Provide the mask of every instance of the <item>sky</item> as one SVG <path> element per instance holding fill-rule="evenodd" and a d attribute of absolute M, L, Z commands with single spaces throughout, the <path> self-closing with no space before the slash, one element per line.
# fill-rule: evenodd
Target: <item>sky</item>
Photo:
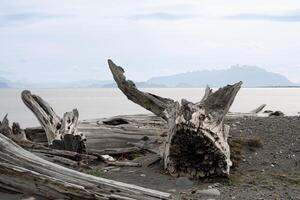
<path fill-rule="evenodd" d="M 281 73 L 294 82 L 300 82 L 300 0 L 146 0 L 0 0 L 0 76 L 15 81 L 41 82 L 99 80 L 113 79 L 106 63 L 107 59 L 111 59 L 117 64 L 125 68 L 127 77 L 137 81 L 142 81 L 154 76 L 168 75 L 190 71 L 201 70 L 224 69 L 237 64 L 259 66 L 269 71 Z"/>

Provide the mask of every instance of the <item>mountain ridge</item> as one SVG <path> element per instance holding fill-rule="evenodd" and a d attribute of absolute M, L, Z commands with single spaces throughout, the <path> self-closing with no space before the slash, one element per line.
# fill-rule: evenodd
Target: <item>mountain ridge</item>
<path fill-rule="evenodd" d="M 230 69 L 212 70 L 200 70 L 172 75 L 166 76 L 154 77 L 149 79 L 146 83 L 157 84 L 164 84 L 168 87 L 180 87 L 184 86 L 195 87 L 204 87 L 209 84 L 212 87 L 219 87 L 225 85 L 234 83 L 239 81 L 243 81 L 243 87 L 258 87 L 281 86 L 296 86 L 297 84 L 292 82 L 284 76 L 278 73 L 270 72 L 262 68 L 254 66 L 246 66 L 248 65 L 241 66 L 237 65 L 229 68 Z"/>
<path fill-rule="evenodd" d="M 300 83 L 294 83 L 284 76 L 278 73 L 270 72 L 262 68 L 256 66 L 242 65 L 244 66 L 236 65 L 226 69 L 212 70 L 199 70 L 171 75 L 165 76 L 152 77 L 146 81 L 135 82 L 138 88 L 175 88 L 204 87 L 208 85 L 212 87 L 220 87 L 228 84 L 232 84 L 239 81 L 243 81 L 243 87 L 300 87 Z M 42 83 L 26 82 L 16 82 L 10 81 L 4 78 L 0 77 L 0 88 L 115 88 L 117 84 L 112 80 L 99 80 L 67 81 L 46 82 Z"/>

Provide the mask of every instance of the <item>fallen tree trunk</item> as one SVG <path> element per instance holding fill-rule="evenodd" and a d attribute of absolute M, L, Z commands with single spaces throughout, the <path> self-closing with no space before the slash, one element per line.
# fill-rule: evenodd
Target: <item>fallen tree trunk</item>
<path fill-rule="evenodd" d="M 116 65 L 109 59 L 108 64 L 119 89 L 126 95 L 128 99 L 150 111 L 166 120 L 169 127 L 169 131 L 167 139 L 165 143 L 164 156 L 164 166 L 173 176 L 188 176 L 193 178 L 197 178 L 214 175 L 228 175 L 232 164 L 230 157 L 230 150 L 227 142 L 229 127 L 223 124 L 224 118 L 233 102 L 235 97 L 241 86 L 241 82 L 221 88 L 214 93 L 209 87 L 201 101 L 197 103 L 193 103 L 186 100 L 182 99 L 180 103 L 171 99 L 160 97 L 156 95 L 138 90 L 133 82 L 125 79 L 124 70 L 120 67 Z"/>
<path fill-rule="evenodd" d="M 128 124 L 112 125 L 108 125 L 103 122 L 109 120 L 105 118 L 99 119 L 86 120 L 79 122 L 78 126 L 78 130 L 84 133 L 86 137 L 87 151 L 90 154 L 96 153 L 97 154 L 107 154 L 111 155 L 127 153 L 139 151 L 142 147 L 136 147 L 136 143 L 146 140 L 146 142 L 156 144 L 148 151 L 154 151 L 158 149 L 160 145 L 154 141 L 159 141 L 163 142 L 167 131 L 167 126 L 165 121 L 160 118 L 156 116 L 152 115 L 138 114 L 140 115 L 125 115 L 115 117 L 117 118 L 121 118 L 129 122 Z M 26 128 L 25 132 L 28 138 L 33 141 L 43 142 L 47 140 L 45 132 L 42 128 L 38 127 L 33 128 Z"/>
<path fill-rule="evenodd" d="M 171 199 L 171 194 L 141 187 L 89 175 L 72 170 L 47 161 L 23 149 L 15 143 L 0 133 L 0 186 L 7 189 L 19 192 L 32 194 L 45 197 L 51 199 L 111 199 L 122 200 L 143 199 Z"/>
<path fill-rule="evenodd" d="M 74 109 L 70 112 L 66 112 L 62 118 L 59 117 L 50 106 L 49 104 L 40 97 L 36 95 L 31 94 L 31 92 L 27 90 L 24 90 L 21 95 L 22 99 L 25 104 L 34 114 L 37 118 L 41 125 L 44 129 L 46 133 L 48 143 L 52 148 L 64 150 L 75 151 L 83 154 L 86 150 L 85 139 L 84 135 L 77 130 L 78 120 L 79 114 L 77 110 L 78 109 Z"/>

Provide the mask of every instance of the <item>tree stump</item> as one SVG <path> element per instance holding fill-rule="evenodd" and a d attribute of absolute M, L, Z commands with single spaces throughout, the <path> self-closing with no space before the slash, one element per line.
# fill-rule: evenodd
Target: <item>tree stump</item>
<path fill-rule="evenodd" d="M 171 99 L 162 97 L 149 93 L 138 90 L 133 82 L 125 78 L 123 68 L 114 64 L 111 60 L 108 60 L 108 64 L 119 89 L 126 95 L 128 99 L 150 111 L 167 121 L 169 129 L 168 137 L 165 143 L 164 156 L 164 167 L 168 170 L 171 175 L 178 176 L 187 176 L 193 178 L 198 178 L 215 175 L 228 175 L 232 164 L 230 157 L 230 150 L 227 140 L 230 126 L 224 125 L 223 121 L 225 116 L 228 112 L 243 82 L 239 82 L 233 85 L 228 85 L 214 92 L 207 86 L 205 94 L 200 102 L 194 103 L 182 99 L 180 103 Z"/>
<path fill-rule="evenodd" d="M 63 118 L 61 118 L 57 115 L 49 104 L 40 97 L 31 93 L 30 91 L 26 90 L 21 93 L 22 100 L 25 104 L 33 113 L 37 118 L 39 122 L 44 129 L 46 133 L 47 139 L 49 146 L 55 149 L 65 150 L 79 152 L 77 153 L 82 153 L 86 152 L 85 138 L 84 135 L 77 130 L 79 114 L 77 109 L 73 109 L 73 110 L 64 114 Z"/>

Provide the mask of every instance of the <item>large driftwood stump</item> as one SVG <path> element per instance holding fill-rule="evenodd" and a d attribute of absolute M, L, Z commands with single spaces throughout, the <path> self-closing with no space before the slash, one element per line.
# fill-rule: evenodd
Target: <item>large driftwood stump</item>
<path fill-rule="evenodd" d="M 111 60 L 108 60 L 109 67 L 119 88 L 127 97 L 127 98 L 166 120 L 169 127 L 168 137 L 165 144 L 164 155 L 164 166 L 173 176 L 187 176 L 193 178 L 197 178 L 214 175 L 228 175 L 232 164 L 230 157 L 230 150 L 227 142 L 229 127 L 223 123 L 224 118 L 233 102 L 237 93 L 241 86 L 242 82 L 226 86 L 214 92 L 208 86 L 204 96 L 200 102 L 194 103 L 182 99 L 180 103 L 171 99 L 160 97 L 156 95 L 138 90 L 133 82 L 125 78 L 123 68 L 114 64 Z"/>
<path fill-rule="evenodd" d="M 48 143 L 52 148 L 57 149 L 64 150 L 75 151 L 79 153 L 84 153 L 86 150 L 85 139 L 84 135 L 77 130 L 79 114 L 77 110 L 78 109 L 74 109 L 70 112 L 66 112 L 62 119 L 57 115 L 49 104 L 40 97 L 31 93 L 30 91 L 26 90 L 21 93 L 22 100 L 25 104 L 34 114 L 37 118 L 39 122 L 44 129 L 46 133 Z"/>

